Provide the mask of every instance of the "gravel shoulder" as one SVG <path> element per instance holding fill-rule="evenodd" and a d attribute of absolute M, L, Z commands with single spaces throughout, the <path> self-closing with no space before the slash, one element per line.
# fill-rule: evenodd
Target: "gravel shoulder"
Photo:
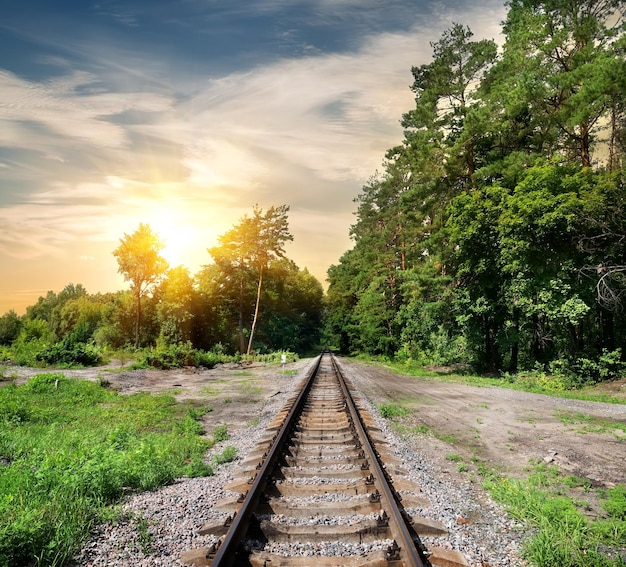
<path fill-rule="evenodd" d="M 626 424 L 626 406 L 554 398 L 499 388 L 482 388 L 455 383 L 404 376 L 377 366 L 340 358 L 341 365 L 374 407 L 386 402 L 398 402 L 412 411 L 393 428 L 404 433 L 398 437 L 385 420 L 379 420 L 389 443 L 431 504 L 429 508 L 412 512 L 441 520 L 451 532 L 445 540 L 425 543 L 462 550 L 472 567 L 521 567 L 520 548 L 527 532 L 506 516 L 481 488 L 471 457 L 508 476 L 524 476 L 531 460 L 543 460 L 605 488 L 625 481 L 626 437 L 616 436 L 615 429 L 584 426 L 610 421 Z M 207 458 L 233 444 L 242 458 L 253 448 L 274 415 L 282 408 L 314 360 L 306 359 L 282 367 L 261 364 L 223 365 L 210 370 L 188 369 L 167 371 L 129 370 L 117 361 L 104 368 L 64 371 L 66 375 L 105 382 L 122 393 L 149 392 L 169 392 L 178 399 L 211 406 L 212 410 L 202 418 L 208 436 L 216 426 L 226 425 L 231 439 L 215 446 Z M 124 512 L 116 522 L 94 527 L 92 536 L 76 558 L 75 566 L 179 566 L 180 552 L 212 544 L 212 536 L 198 536 L 197 531 L 205 522 L 223 516 L 212 505 L 229 494 L 222 487 L 238 475 L 240 460 L 217 467 L 215 476 L 197 479 L 182 479 L 155 492 L 130 495 L 123 505 Z M 14 367 L 4 373 L 20 382 L 41 371 Z M 451 454 L 460 454 L 469 469 L 459 473 L 457 463 L 447 458 Z M 624 384 L 613 384 L 617 392 L 626 394 Z M 411 434 L 416 427 L 427 434 Z"/>

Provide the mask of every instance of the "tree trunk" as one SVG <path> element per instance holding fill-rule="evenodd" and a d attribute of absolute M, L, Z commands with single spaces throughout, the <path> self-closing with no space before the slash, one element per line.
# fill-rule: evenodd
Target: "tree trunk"
<path fill-rule="evenodd" d="M 510 353 L 509 372 L 513 373 L 517 373 L 518 369 L 519 357 L 519 316 L 515 313 L 513 320 L 512 327 L 513 325 L 513 331 L 515 334 L 514 341 L 511 346 Z"/>
<path fill-rule="evenodd" d="M 263 277 L 263 266 L 260 267 L 259 277 L 256 302 L 254 316 L 247 349 L 247 354 L 249 355 L 251 351 L 253 340 L 257 322 L 259 310 L 261 293 Z"/>
<path fill-rule="evenodd" d="M 581 152 L 581 163 L 583 168 L 587 168 L 591 167 L 590 141 L 589 124 L 585 121 L 580 124 L 581 142 L 580 150 Z"/>
<path fill-rule="evenodd" d="M 135 334 L 135 348 L 138 349 L 139 345 L 139 331 L 140 327 L 141 309 L 141 294 L 139 291 L 137 294 L 137 307 L 136 311 Z"/>
<path fill-rule="evenodd" d="M 239 312 L 238 330 L 239 338 L 239 350 L 242 355 L 246 350 L 246 348 L 243 331 L 243 291 L 244 285 L 243 278 L 240 282 Z"/>

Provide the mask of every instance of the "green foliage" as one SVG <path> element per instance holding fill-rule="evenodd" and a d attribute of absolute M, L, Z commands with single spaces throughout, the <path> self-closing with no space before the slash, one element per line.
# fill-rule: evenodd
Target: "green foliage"
<path fill-rule="evenodd" d="M 216 426 L 213 430 L 213 438 L 215 443 L 221 442 L 229 439 L 229 436 L 226 425 Z"/>
<path fill-rule="evenodd" d="M 147 366 L 162 369 L 179 368 L 189 366 L 196 366 L 196 358 L 197 354 L 191 343 L 179 343 L 146 350 L 140 362 Z"/>
<path fill-rule="evenodd" d="M 626 163 L 624 97 L 626 66 L 623 56 L 626 35 L 617 0 L 605 2 L 511 2 L 503 30 L 505 42 L 499 55 L 492 40 L 473 41 L 470 29 L 455 23 L 433 45 L 433 61 L 413 68 L 415 107 L 403 115 L 404 141 L 387 151 L 383 172 L 374 175 L 357 198 L 357 220 L 350 231 L 354 244 L 329 271 L 326 339 L 341 352 L 380 355 L 410 364 L 433 365 L 469 364 L 477 372 L 509 376 L 520 373 L 538 389 L 558 391 L 623 376 L 625 357 L 620 348 L 626 338 L 624 318 L 626 233 L 624 188 Z"/>
<path fill-rule="evenodd" d="M 237 449 L 232 446 L 226 446 L 221 453 L 216 454 L 213 458 L 213 462 L 217 465 L 223 464 L 234 461 L 237 456 Z"/>
<path fill-rule="evenodd" d="M 12 344 L 18 337 L 22 326 L 22 319 L 18 316 L 14 310 L 11 310 L 0 317 L 0 346 L 4 346 Z"/>
<path fill-rule="evenodd" d="M 388 419 L 392 419 L 398 417 L 404 417 L 409 413 L 407 408 L 395 403 L 383 403 L 378 408 L 382 417 Z"/>
<path fill-rule="evenodd" d="M 567 478 L 562 477 L 558 469 L 540 464 L 526 480 L 503 479 L 492 474 L 487 478 L 485 485 L 494 497 L 505 505 L 511 515 L 532 525 L 536 531 L 525 546 L 524 551 L 527 560 L 540 567 L 591 565 L 595 567 L 622 567 L 626 564 L 617 552 L 611 555 L 606 552 L 613 546 L 623 546 L 626 542 L 626 523 L 618 519 L 608 523 L 603 520 L 591 520 L 578 510 L 574 501 L 560 494 L 560 486 L 568 482 Z M 620 490 L 616 488 L 617 509 L 620 510 Z"/>
<path fill-rule="evenodd" d="M 129 490 L 152 490 L 181 476 L 196 476 L 212 473 L 211 467 L 202 461 L 211 442 L 201 436 L 202 429 L 197 422 L 198 410 L 177 405 L 172 397 L 144 394 L 122 396 L 95 383 L 67 378 L 61 374 L 40 374 L 22 386 L 8 385 L 0 390 L 0 454 L 7 462 L 0 471 L 0 565 L 66 564 L 87 536 L 91 525 L 107 514 L 105 506 L 116 502 Z"/>
<path fill-rule="evenodd" d="M 626 485 L 618 485 L 606 491 L 606 499 L 603 504 L 603 507 L 610 516 L 610 517 L 621 521 L 626 522 Z"/>
<path fill-rule="evenodd" d="M 99 349 L 92 345 L 78 342 L 74 343 L 70 337 L 61 342 L 50 346 L 42 350 L 36 354 L 36 360 L 46 365 L 65 366 L 72 366 L 76 365 L 85 366 L 93 366 L 98 365 L 101 361 L 101 354 Z"/>
<path fill-rule="evenodd" d="M 235 361 L 239 360 L 239 357 L 234 357 L 223 354 L 219 352 L 207 351 L 201 351 L 194 348 L 191 342 L 179 343 L 147 349 L 143 351 L 137 362 L 138 367 L 144 368 L 149 367 L 164 369 L 180 368 L 190 366 L 209 368 L 213 368 L 216 364 Z M 263 359 L 264 357 L 259 357 L 255 356 L 250 359 Z M 272 359 L 274 355 L 268 357 Z"/>
<path fill-rule="evenodd" d="M 581 357 L 573 360 L 556 360 L 551 362 L 550 369 L 556 376 L 560 376 L 565 378 L 570 388 L 581 387 L 590 384 L 595 384 L 604 381 L 618 379 L 626 373 L 626 364 L 622 359 L 622 352 L 619 348 L 609 352 L 604 348 L 601 355 L 595 359 Z"/>

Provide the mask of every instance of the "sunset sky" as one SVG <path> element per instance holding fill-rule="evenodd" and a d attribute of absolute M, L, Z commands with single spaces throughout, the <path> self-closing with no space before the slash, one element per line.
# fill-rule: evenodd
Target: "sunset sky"
<path fill-rule="evenodd" d="M 431 61 L 431 45 L 454 21 L 469 25 L 477 38 L 498 38 L 505 11 L 502 1 L 480 0 L 130 0 L 25 0 L 5 3 L 0 21 L 0 315 L 12 308 L 21 313 L 49 290 L 59 292 L 67 283 L 82 284 L 90 293 L 126 289 L 112 253 L 124 233 L 132 233 L 140 222 L 148 223 L 169 244 L 164 254 L 172 266 L 183 264 L 194 273 L 211 259 L 205 249 L 254 207 L 288 204 L 293 243 L 287 245 L 288 256 L 324 282 L 327 270 L 351 245 L 348 234 L 360 188 L 381 165 L 385 150 L 402 140 L 401 115 L 413 106 L 411 67 Z"/>

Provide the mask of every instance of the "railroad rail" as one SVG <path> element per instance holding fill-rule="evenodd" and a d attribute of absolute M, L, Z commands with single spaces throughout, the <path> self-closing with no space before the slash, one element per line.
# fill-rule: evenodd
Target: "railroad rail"
<path fill-rule="evenodd" d="M 440 548 L 424 548 L 419 535 L 444 535 L 446 528 L 435 521 L 410 516 L 404 506 L 425 504 L 419 497 L 419 487 L 399 477 L 407 473 L 387 449 L 384 437 L 330 352 L 324 352 L 316 360 L 299 386 L 297 395 L 290 400 L 267 429 L 267 435 L 255 450 L 242 463 L 242 475 L 225 487 L 237 495 L 218 504 L 227 512 L 224 520 L 204 526 L 200 532 L 221 537 L 217 545 L 183 553 L 182 563 L 197 566 L 227 567 L 245 565 L 269 567 L 316 566 L 460 567 L 468 565 L 462 555 L 456 551 Z"/>

